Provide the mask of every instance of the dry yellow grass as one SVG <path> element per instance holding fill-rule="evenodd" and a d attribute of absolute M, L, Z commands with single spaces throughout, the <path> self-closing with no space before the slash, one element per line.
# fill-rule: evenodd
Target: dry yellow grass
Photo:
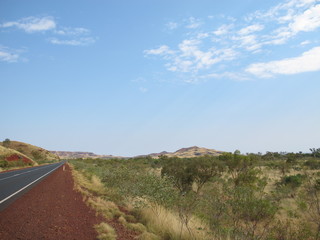
<path fill-rule="evenodd" d="M 95 228 L 98 233 L 98 239 L 103 240 L 116 240 L 117 236 L 116 232 L 115 231 L 109 224 L 103 222 L 99 224 L 94 226 Z"/>
<path fill-rule="evenodd" d="M 84 200 L 87 205 L 95 210 L 99 214 L 103 215 L 107 219 L 111 219 L 117 216 L 121 216 L 123 213 L 121 212 L 116 204 L 110 201 L 105 200 L 99 196 L 106 194 L 106 190 L 100 180 L 97 176 L 92 176 L 91 179 L 86 178 L 84 175 L 74 169 L 71 164 L 72 173 L 75 181 L 75 189 L 80 192 L 81 192 L 84 197 Z"/>
<path fill-rule="evenodd" d="M 148 232 L 145 232 L 143 233 L 139 236 L 138 236 L 137 240 L 162 240 L 161 237 L 158 236 L 152 233 Z"/>
<path fill-rule="evenodd" d="M 166 209 L 161 206 L 157 205 L 152 208 L 150 207 L 142 209 L 141 212 L 142 217 L 149 231 L 161 236 L 162 239 L 170 239 L 174 240 L 177 239 L 192 240 L 197 239 L 201 240 L 212 239 L 204 230 L 209 228 L 199 220 L 194 217 L 191 220 L 189 224 L 189 230 L 184 226 L 182 225 L 180 220 L 178 214 L 173 212 Z"/>

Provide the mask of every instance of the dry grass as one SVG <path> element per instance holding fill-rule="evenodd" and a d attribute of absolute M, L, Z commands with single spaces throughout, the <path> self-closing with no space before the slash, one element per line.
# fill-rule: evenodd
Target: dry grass
<path fill-rule="evenodd" d="M 97 176 L 92 176 L 91 179 L 86 178 L 84 175 L 77 171 L 71 166 L 73 175 L 75 182 L 75 189 L 80 192 L 81 192 L 84 197 L 84 200 L 87 205 L 95 210 L 99 214 L 103 215 L 107 219 L 112 219 L 115 217 L 121 216 L 123 213 L 121 212 L 116 204 L 110 201 L 104 200 L 101 196 L 106 195 L 106 190 L 100 180 Z"/>
<path fill-rule="evenodd" d="M 5 156 L 5 157 L 15 154 L 22 156 L 26 158 L 35 163 L 34 161 L 24 154 L 13 149 L 7 148 L 0 145 L 0 156 Z"/>
<path fill-rule="evenodd" d="M 158 205 L 153 207 L 145 208 L 141 210 L 141 215 L 143 222 L 145 222 L 147 227 L 149 231 L 161 236 L 162 239 L 173 239 L 171 240 L 180 239 L 189 240 L 200 239 L 198 240 L 212 239 L 206 232 L 207 227 L 196 218 L 192 218 L 189 224 L 189 229 L 182 225 L 180 220 L 178 214 L 168 210 Z"/>
<path fill-rule="evenodd" d="M 95 228 L 98 233 L 98 239 L 103 240 L 116 240 L 117 236 L 116 232 L 115 231 L 109 224 L 103 222 L 99 224 L 94 226 Z"/>
<path fill-rule="evenodd" d="M 137 240 L 162 240 L 161 237 L 158 236 L 152 233 L 146 232 L 144 232 L 144 233 L 139 236 L 138 236 Z"/>

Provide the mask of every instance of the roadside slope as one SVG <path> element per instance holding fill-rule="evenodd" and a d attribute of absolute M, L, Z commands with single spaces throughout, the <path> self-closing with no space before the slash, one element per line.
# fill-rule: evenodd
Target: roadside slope
<path fill-rule="evenodd" d="M 13 149 L 7 148 L 0 145 L 0 172 L 2 167 L 5 168 L 18 166 L 22 166 L 37 165 L 32 159 L 25 155 Z"/>
<path fill-rule="evenodd" d="M 5 146 L 3 141 L 0 145 L 7 147 L 7 148 L 15 150 L 27 156 L 37 162 L 40 163 L 44 161 L 51 162 L 55 162 L 60 160 L 60 158 L 56 155 L 45 149 L 26 143 L 17 141 L 9 141 Z"/>
<path fill-rule="evenodd" d="M 19 239 L 62 239 L 67 240 L 80 239 L 97 239 L 97 234 L 93 226 L 100 223 L 105 219 L 96 216 L 95 212 L 86 206 L 82 199 L 82 195 L 73 189 L 74 185 L 70 170 L 67 165 L 64 172 L 62 167 L 53 173 L 31 190 L 0 213 L 0 239 L 4 240 Z"/>

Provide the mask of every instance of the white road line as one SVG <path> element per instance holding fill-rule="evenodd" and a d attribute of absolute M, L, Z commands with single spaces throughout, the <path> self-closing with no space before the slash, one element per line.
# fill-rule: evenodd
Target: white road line
<path fill-rule="evenodd" d="M 0 181 L 14 177 L 22 175 L 30 172 L 40 170 L 44 168 L 50 167 L 52 165 L 48 166 L 45 166 L 40 168 L 39 166 L 39 168 L 28 171 L 18 174 L 13 175 L 8 177 L 2 178 L 1 177 Z"/>
<path fill-rule="evenodd" d="M 1 204 L 12 197 L 25 189 L 31 185 L 47 175 L 52 172 L 58 168 L 62 166 L 63 165 L 60 165 L 57 167 L 45 174 L 40 177 L 27 185 L 14 193 L 4 199 L 0 201 L 0 205 Z"/>

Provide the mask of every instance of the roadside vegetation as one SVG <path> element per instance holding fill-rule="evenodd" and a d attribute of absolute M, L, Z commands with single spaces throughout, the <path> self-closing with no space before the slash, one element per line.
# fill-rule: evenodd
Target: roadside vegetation
<path fill-rule="evenodd" d="M 195 158 L 179 158 L 162 156 L 156 160 L 150 157 L 126 159 L 78 159 L 69 161 L 73 167 L 78 190 L 82 192 L 86 203 L 108 219 L 116 219 L 126 227 L 135 231 L 139 234 L 139 239 L 191 239 L 213 239 L 280 240 L 288 239 L 293 240 L 307 239 L 314 240 L 320 239 L 320 149 L 312 148 L 310 153 L 302 153 L 268 152 L 264 154 L 241 154 L 239 150 L 232 153 L 224 153 L 219 156 L 203 156 Z M 110 226 L 104 224 L 95 227 L 100 233 L 100 239 L 115 239 L 115 233 Z"/>

